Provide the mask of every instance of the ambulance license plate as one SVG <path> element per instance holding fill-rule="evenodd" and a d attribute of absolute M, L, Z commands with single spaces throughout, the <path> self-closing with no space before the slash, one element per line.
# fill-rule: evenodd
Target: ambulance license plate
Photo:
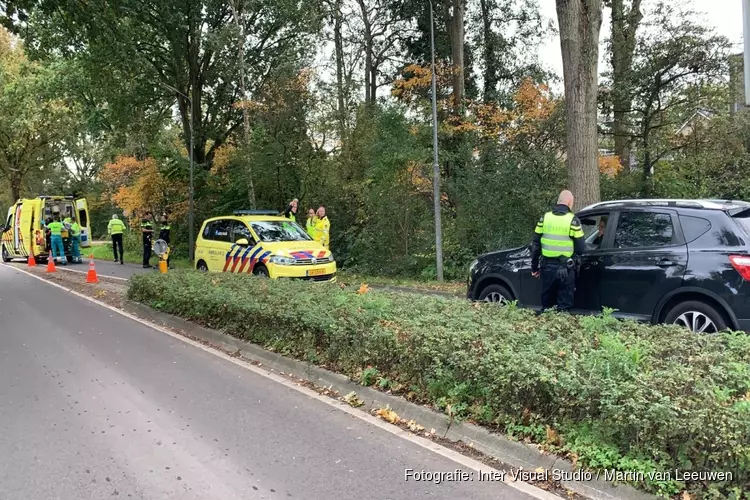
<path fill-rule="evenodd" d="M 313 269 L 307 271 L 307 276 L 315 276 L 324 275 L 325 273 L 325 269 Z"/>

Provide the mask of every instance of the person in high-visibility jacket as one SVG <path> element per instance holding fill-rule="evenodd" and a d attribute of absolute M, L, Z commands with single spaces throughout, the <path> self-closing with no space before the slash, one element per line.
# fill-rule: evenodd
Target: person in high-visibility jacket
<path fill-rule="evenodd" d="M 69 233 L 70 225 L 70 217 L 61 218 L 61 221 L 63 225 L 62 234 L 63 246 L 63 250 L 65 255 L 71 254 L 71 250 L 70 231 Z"/>
<path fill-rule="evenodd" d="M 316 240 L 316 231 L 315 227 L 316 219 L 316 214 L 313 208 L 309 208 L 307 212 L 306 227 L 306 231 L 310 237 Z"/>
<path fill-rule="evenodd" d="M 326 214 L 324 206 L 320 206 L 317 211 L 315 225 L 315 234 L 314 239 L 322 244 L 326 249 L 329 245 L 330 241 L 330 222 Z"/>
<path fill-rule="evenodd" d="M 111 219 L 108 224 L 108 233 L 110 234 L 111 238 L 114 255 L 114 262 L 118 263 L 118 249 L 119 251 L 119 261 L 123 266 L 124 262 L 123 239 L 123 234 L 125 230 L 125 225 L 119 218 L 117 214 L 113 214 Z"/>
<path fill-rule="evenodd" d="M 80 252 L 80 226 L 77 221 L 71 220 L 68 216 L 64 222 L 68 224 L 69 228 L 69 236 L 71 252 L 71 262 L 75 264 L 76 263 L 82 263 Z"/>
<path fill-rule="evenodd" d="M 50 239 L 52 250 L 53 258 L 56 263 L 60 261 L 63 265 L 67 265 L 67 259 L 64 251 L 62 234 L 63 230 L 63 225 L 60 221 L 60 216 L 55 214 L 53 221 L 47 225 L 47 227 L 50 233 Z"/>
<path fill-rule="evenodd" d="M 574 256 L 580 256 L 585 249 L 583 232 L 581 224 L 572 211 L 574 196 L 570 191 L 565 190 L 560 193 L 556 206 L 541 217 L 536 226 L 532 247 L 532 277 L 542 277 L 542 311 L 546 310 L 556 305 L 559 311 L 568 311 L 573 307 L 577 266 Z"/>
<path fill-rule="evenodd" d="M 285 210 L 283 216 L 289 219 L 294 222 L 296 222 L 296 216 L 298 208 L 298 198 L 294 198 L 289 204 Z"/>
<path fill-rule="evenodd" d="M 159 235 L 159 239 L 164 240 L 167 244 L 169 248 L 170 246 L 171 225 L 168 220 L 168 215 L 163 212 Z M 171 250 L 169 255 L 167 257 L 167 265 L 169 269 L 171 257 Z"/>

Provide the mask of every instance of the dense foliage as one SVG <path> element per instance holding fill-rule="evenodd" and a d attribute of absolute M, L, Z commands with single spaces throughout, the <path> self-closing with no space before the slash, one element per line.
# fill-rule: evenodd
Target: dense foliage
<path fill-rule="evenodd" d="M 134 224 L 145 211 L 172 213 L 174 256 L 188 255 L 186 218 L 191 135 L 193 139 L 196 222 L 240 208 L 283 209 L 292 198 L 300 199 L 301 215 L 323 203 L 331 220 L 332 248 L 340 265 L 363 273 L 428 278 L 436 277 L 434 214 L 429 4 L 402 0 L 328 0 L 310 3 L 233 0 L 170 0 L 148 6 L 134 0 L 92 4 L 46 0 L 12 0 L 0 14 L 9 31 L 0 32 L 0 147 L 0 202 L 5 206 L 17 195 L 85 193 L 91 202 L 94 234 L 103 234 L 112 212 L 124 213 Z M 745 112 L 729 113 L 730 104 L 738 101 L 742 70 L 727 55 L 729 41 L 703 22 L 687 0 L 591 0 L 590 6 L 603 5 L 613 28 L 600 42 L 608 64 L 592 71 L 600 75 L 598 135 L 587 139 L 585 161 L 575 162 L 565 117 L 579 115 L 576 101 L 566 106 L 562 81 L 539 61 L 537 48 L 549 31 L 536 0 L 442 0 L 435 3 L 436 101 L 438 124 L 440 199 L 445 277 L 463 279 L 469 262 L 480 252 L 528 242 L 534 222 L 564 186 L 580 191 L 579 199 L 656 196 L 748 197 L 745 179 L 749 125 Z M 597 141 L 600 150 L 598 183 L 591 162 Z M 567 179 L 585 179 L 585 186 L 570 185 Z M 577 2 L 557 2 L 565 12 Z"/>
<path fill-rule="evenodd" d="M 422 402 L 427 402 L 457 418 L 468 419 L 519 438 L 528 438 L 570 458 L 583 467 L 629 471 L 732 471 L 732 482 L 683 482 L 648 480 L 639 487 L 671 496 L 685 490 L 703 495 L 739 498 L 750 480 L 750 337 L 742 333 L 699 336 L 673 326 L 647 326 L 617 320 L 610 316 L 577 318 L 551 313 L 538 317 L 531 311 L 453 300 L 380 292 L 343 290 L 335 285 L 312 286 L 308 283 L 261 280 L 251 276 L 201 274 L 188 271 L 157 275 L 138 275 L 130 282 L 129 298 L 280 352 L 321 365 Z"/>

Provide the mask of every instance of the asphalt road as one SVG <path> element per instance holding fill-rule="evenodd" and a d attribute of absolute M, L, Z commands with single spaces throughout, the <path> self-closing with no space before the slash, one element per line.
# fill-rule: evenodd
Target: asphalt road
<path fill-rule="evenodd" d="M 452 499 L 525 499 L 532 498 L 499 482 L 447 482 L 440 484 L 404 480 L 405 469 L 446 472 L 465 467 L 294 390 L 226 360 L 21 273 L 10 266 L 0 266 L 0 500 L 139 498 L 144 499 L 273 499 L 290 498 L 320 500 L 439 498 Z"/>

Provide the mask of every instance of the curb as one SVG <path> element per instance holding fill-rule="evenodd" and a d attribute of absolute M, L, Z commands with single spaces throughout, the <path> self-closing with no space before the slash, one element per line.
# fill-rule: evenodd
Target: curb
<path fill-rule="evenodd" d="M 452 441 L 461 441 L 510 467 L 531 470 L 541 468 L 550 471 L 554 469 L 565 472 L 569 478 L 575 470 L 572 463 L 565 459 L 545 453 L 534 447 L 508 439 L 479 426 L 462 422 L 450 422 L 449 416 L 407 401 L 400 397 L 386 394 L 371 388 L 363 386 L 340 374 L 333 373 L 311 364 L 291 359 L 215 330 L 205 328 L 197 324 L 126 299 L 123 305 L 124 310 L 134 315 L 165 327 L 171 328 L 239 355 L 246 359 L 259 362 L 268 369 L 303 377 L 316 385 L 330 388 L 343 395 L 355 391 L 367 410 L 382 408 L 387 405 L 403 419 L 414 420 L 426 428 L 434 428 L 437 433 Z M 591 500 L 643 500 L 658 498 L 626 485 L 618 485 L 593 477 L 584 481 L 561 481 L 566 488 Z"/>

